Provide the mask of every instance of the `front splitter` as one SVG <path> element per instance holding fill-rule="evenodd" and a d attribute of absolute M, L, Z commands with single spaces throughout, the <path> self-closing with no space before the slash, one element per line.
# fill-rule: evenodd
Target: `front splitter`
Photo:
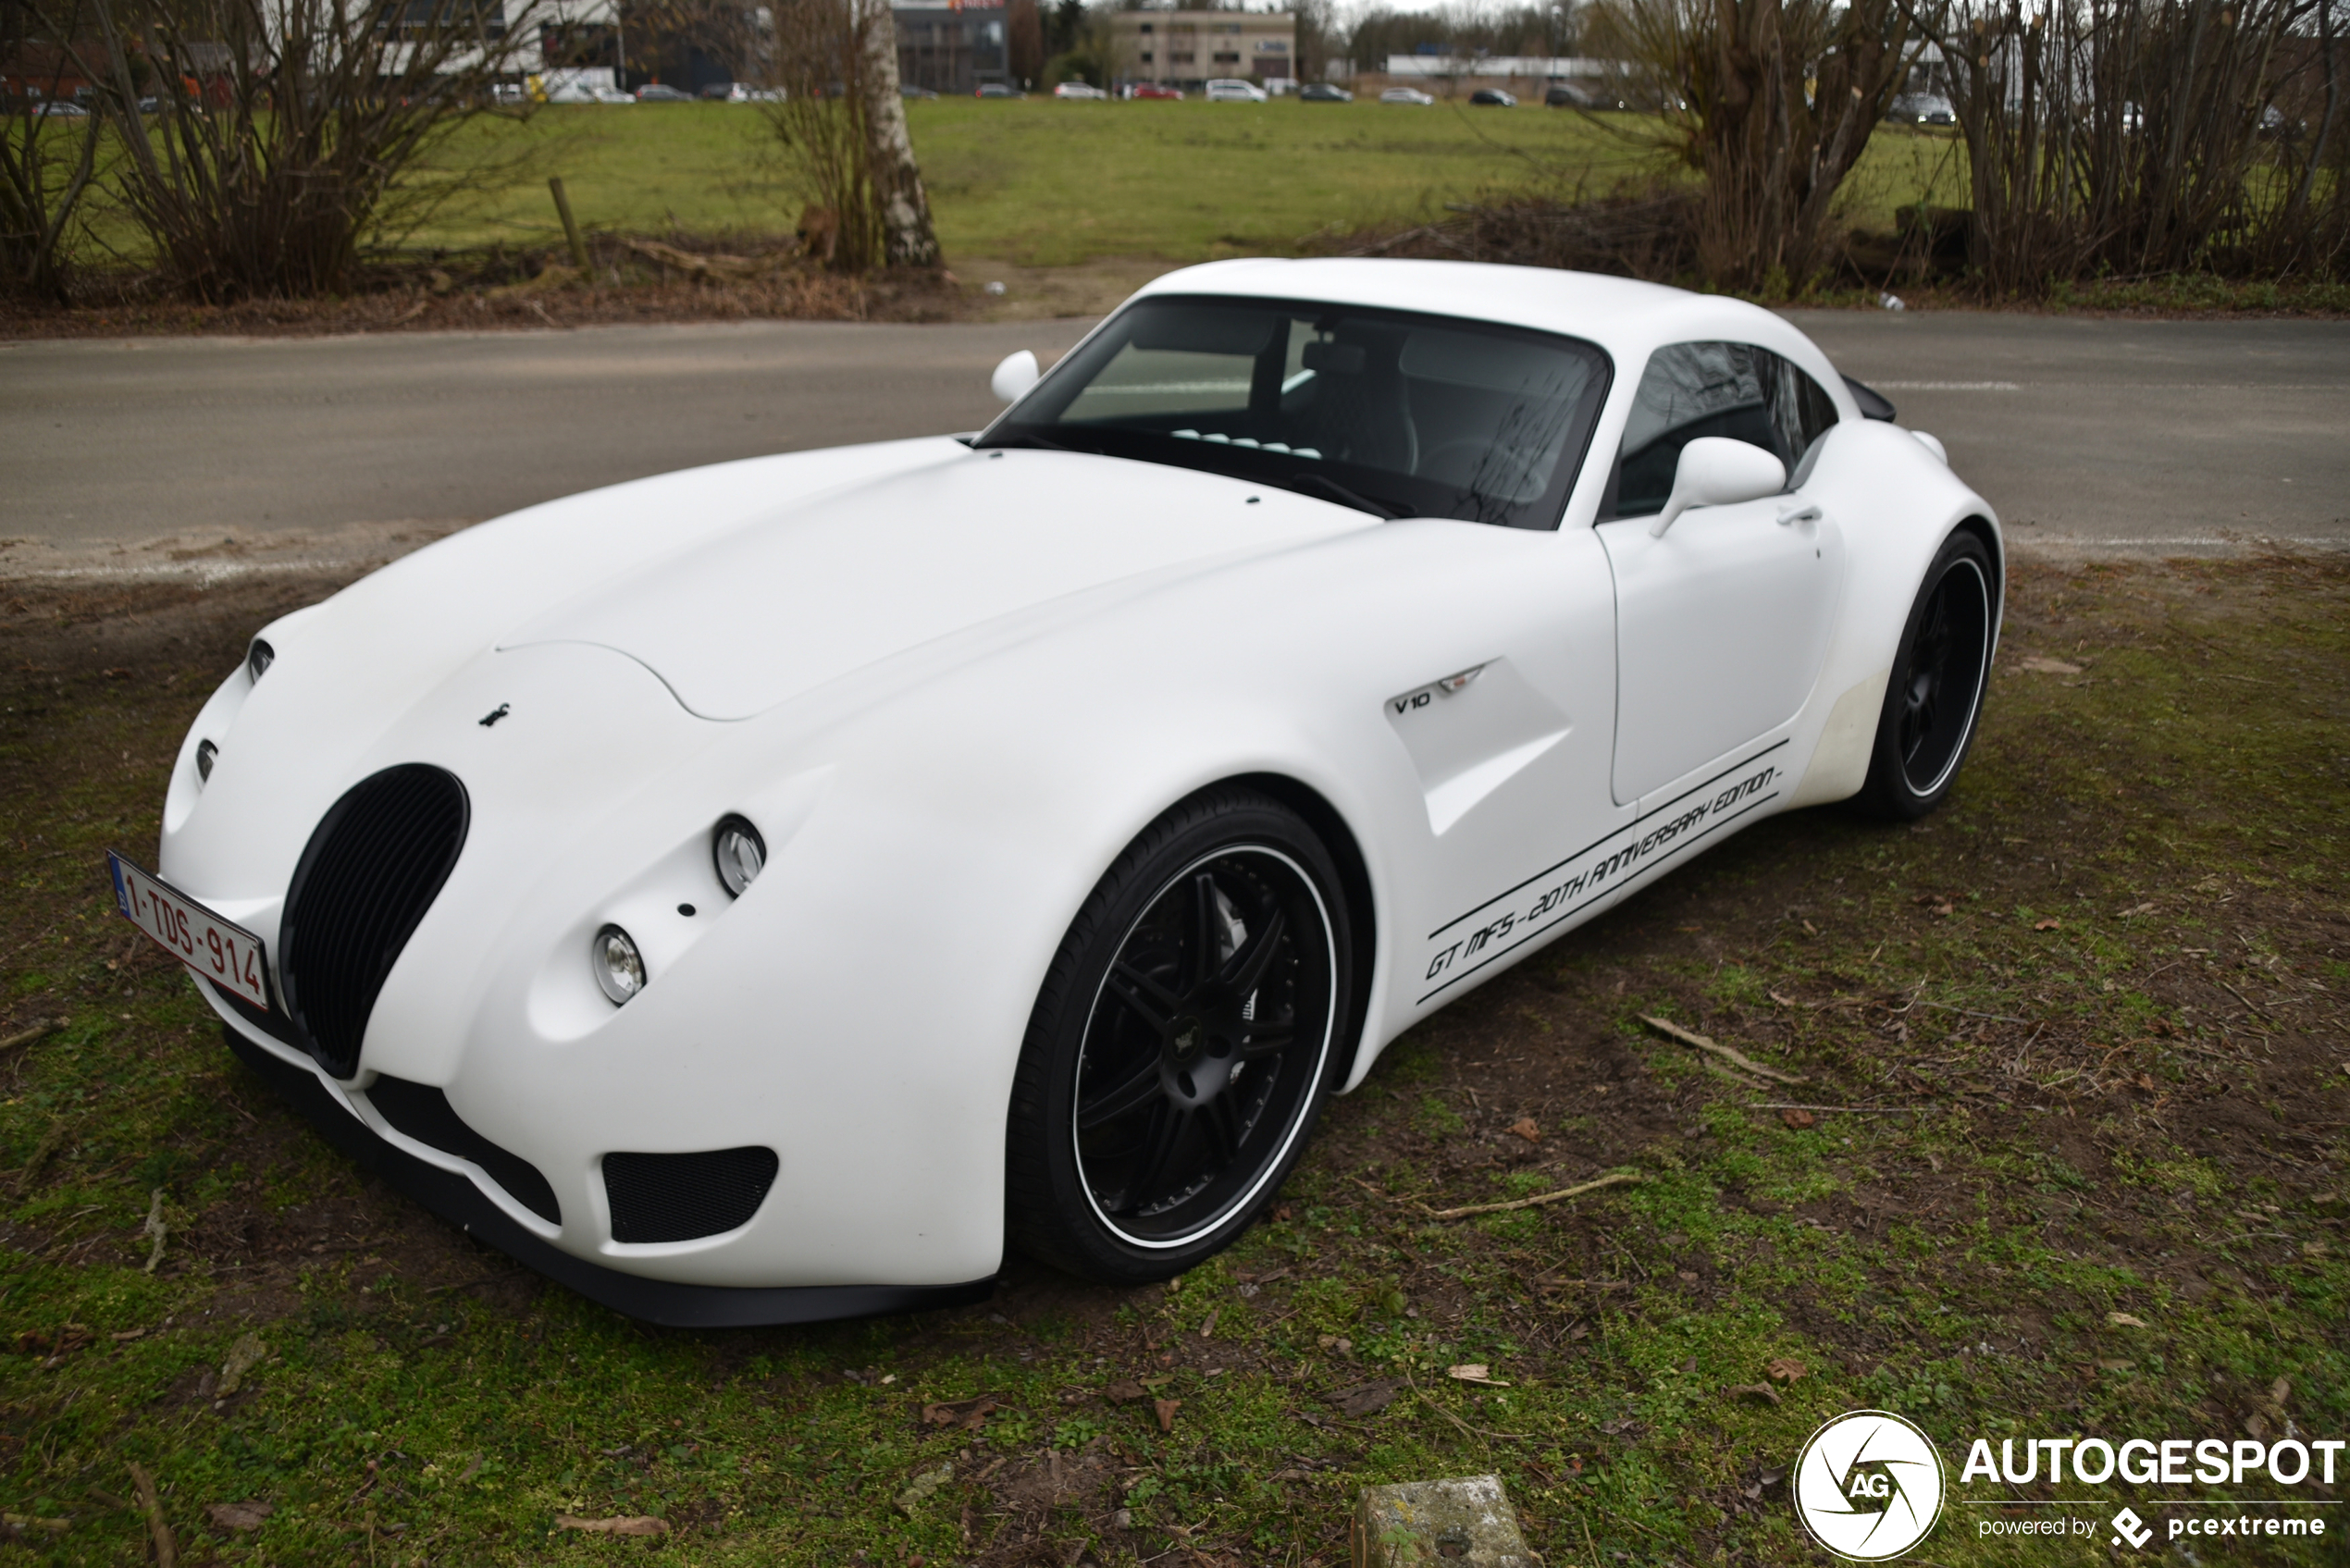
<path fill-rule="evenodd" d="M 462 1175 L 435 1167 L 390 1143 L 335 1102 L 313 1074 L 269 1053 L 224 1022 L 223 1034 L 233 1053 L 318 1128 L 330 1143 L 399 1191 L 469 1234 L 593 1302 L 635 1318 L 674 1328 L 719 1328 L 801 1324 L 976 1303 L 992 1295 L 994 1279 L 936 1287 L 884 1285 L 754 1288 L 698 1285 L 647 1278 L 599 1266 L 561 1251 L 522 1228 Z"/>

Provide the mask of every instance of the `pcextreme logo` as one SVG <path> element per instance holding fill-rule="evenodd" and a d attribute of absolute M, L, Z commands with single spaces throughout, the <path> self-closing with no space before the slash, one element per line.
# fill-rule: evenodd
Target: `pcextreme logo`
<path fill-rule="evenodd" d="M 1810 1437 L 1797 1460 L 1791 1488 L 1798 1517 L 1817 1544 L 1837 1556 L 1854 1562 L 1878 1562 L 1897 1557 L 1923 1538 L 1940 1517 L 1946 1487 L 1940 1458 L 1932 1441 L 1914 1424 L 1888 1412 L 1868 1410 L 1849 1413 L 1828 1421 Z"/>

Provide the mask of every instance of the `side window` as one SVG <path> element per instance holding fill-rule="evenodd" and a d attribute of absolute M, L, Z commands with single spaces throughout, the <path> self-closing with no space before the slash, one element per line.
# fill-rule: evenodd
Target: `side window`
<path fill-rule="evenodd" d="M 1611 486 L 1613 504 L 1602 514 L 1613 517 L 1648 516 L 1661 511 L 1669 498 L 1680 452 L 1690 439 L 1714 436 L 1743 440 L 1773 451 L 1798 475 L 1819 438 L 1837 420 L 1834 403 L 1809 376 L 1776 354 L 1750 345 L 1714 341 L 1670 345 L 1652 353 L 1638 387 Z"/>
<path fill-rule="evenodd" d="M 1812 377 L 1790 362 L 1768 351 L 1754 350 L 1757 360 L 1765 364 L 1764 389 L 1777 441 L 1775 449 L 1788 467 L 1790 489 L 1803 484 L 1817 455 L 1820 441 L 1839 419 L 1831 397 Z"/>

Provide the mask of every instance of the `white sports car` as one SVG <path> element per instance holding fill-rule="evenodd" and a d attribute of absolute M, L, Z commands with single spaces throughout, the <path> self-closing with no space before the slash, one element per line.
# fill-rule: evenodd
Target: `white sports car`
<path fill-rule="evenodd" d="M 1706 847 L 1776 811 L 1848 799 L 1899 819 L 1940 802 L 1969 748 L 2000 620 L 2003 552 L 1992 508 L 1787 321 L 1736 301 L 1565 272 L 1404 260 L 1232 261 L 1171 274 L 1134 296 L 1042 377 L 1018 354 L 996 377 L 1012 406 L 984 432 L 748 460 L 610 488 L 473 527 L 264 628 L 190 731 L 170 780 L 157 873 L 115 859 L 122 907 L 193 967 L 237 1053 L 307 1108 L 330 1137 L 433 1209 L 587 1295 L 647 1319 L 705 1326 L 810 1320 L 983 1293 L 1009 1245 L 1101 1281 L 1169 1277 L 1231 1242 L 1272 1199 L 1330 1093 L 1352 1088 L 1402 1031 Z"/>

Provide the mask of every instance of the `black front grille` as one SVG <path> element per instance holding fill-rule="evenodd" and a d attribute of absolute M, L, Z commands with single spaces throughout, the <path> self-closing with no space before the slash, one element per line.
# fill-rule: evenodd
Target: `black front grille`
<path fill-rule="evenodd" d="M 749 1222 L 772 1187 L 781 1163 L 773 1149 L 752 1146 L 685 1154 L 612 1153 L 603 1156 L 603 1174 L 612 1214 L 612 1240 L 625 1243 L 680 1241 L 722 1233 Z"/>
<path fill-rule="evenodd" d="M 453 869 L 466 836 L 469 803 L 457 777 L 429 764 L 403 764 L 377 772 L 352 788 L 327 812 L 309 840 L 290 884 L 280 932 L 279 969 L 287 1011 L 301 1029 L 313 1056 L 339 1079 L 354 1075 L 368 1019 L 393 964 Z"/>
<path fill-rule="evenodd" d="M 463 1120 L 439 1088 L 382 1075 L 366 1091 L 367 1099 L 394 1129 L 420 1142 L 475 1163 L 518 1202 L 550 1223 L 562 1224 L 561 1206 L 550 1183 L 534 1165 L 487 1139 Z"/>

